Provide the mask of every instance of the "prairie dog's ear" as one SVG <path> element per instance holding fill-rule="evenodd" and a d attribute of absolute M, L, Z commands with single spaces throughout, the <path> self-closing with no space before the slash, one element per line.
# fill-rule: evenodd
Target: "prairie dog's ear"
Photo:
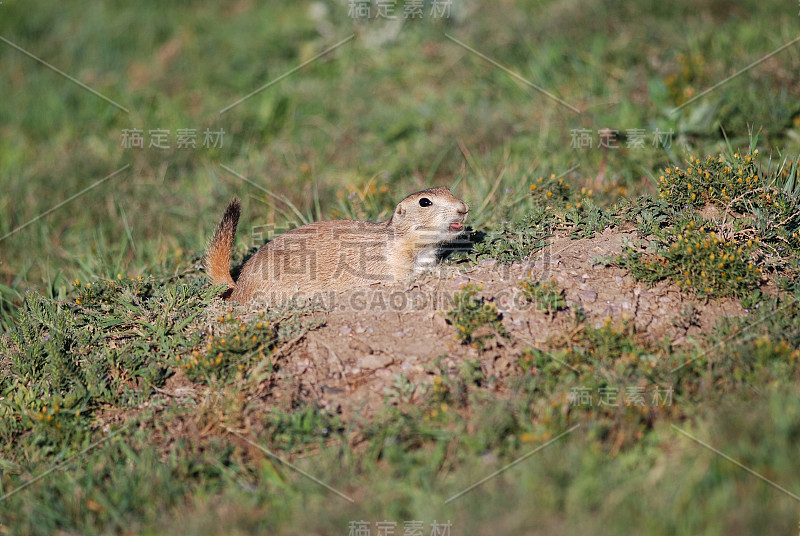
<path fill-rule="evenodd" d="M 405 216 L 406 210 L 405 203 L 401 203 L 396 207 L 395 214 L 397 217 L 401 217 Z"/>

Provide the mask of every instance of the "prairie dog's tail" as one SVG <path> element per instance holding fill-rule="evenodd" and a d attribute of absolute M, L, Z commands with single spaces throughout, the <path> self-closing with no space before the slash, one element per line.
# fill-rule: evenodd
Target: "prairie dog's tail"
<path fill-rule="evenodd" d="M 213 237 L 207 246 L 203 264 L 209 276 L 215 284 L 226 284 L 233 288 L 235 284 L 230 274 L 230 257 L 241 211 L 241 206 L 238 197 L 234 196 L 228 205 L 219 224 L 216 228 Z"/>

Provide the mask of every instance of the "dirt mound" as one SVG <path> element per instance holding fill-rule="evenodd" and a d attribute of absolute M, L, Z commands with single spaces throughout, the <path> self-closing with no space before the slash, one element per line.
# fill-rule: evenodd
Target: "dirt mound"
<path fill-rule="evenodd" d="M 720 316 L 737 316 L 745 313 L 736 301 L 703 302 L 680 292 L 676 286 L 664 283 L 649 288 L 634 281 L 623 269 L 605 266 L 599 259 L 620 254 L 624 238 L 636 238 L 635 231 L 608 230 L 590 239 L 573 240 L 567 237 L 554 237 L 546 248 L 531 255 L 529 262 L 503 265 L 488 259 L 465 271 L 447 266 L 406 286 L 358 289 L 324 298 L 328 311 L 309 313 L 320 320 L 320 326 L 276 350 L 274 363 L 280 368 L 267 398 L 280 407 L 300 401 L 314 403 L 345 418 L 367 418 L 382 406 L 387 395 L 400 382 L 426 386 L 441 370 L 455 369 L 469 360 L 478 360 L 487 377 L 494 377 L 500 390 L 504 379 L 514 372 L 519 355 L 531 346 L 542 348 L 549 339 L 574 325 L 574 313 L 579 307 L 589 323 L 598 327 L 608 320 L 633 322 L 637 331 L 652 339 L 669 338 L 676 345 L 712 326 Z M 443 312 L 452 307 L 454 297 L 468 283 L 480 285 L 480 295 L 496 305 L 507 335 L 495 337 L 481 350 L 459 341 L 456 328 L 448 323 Z M 551 281 L 564 290 L 568 308 L 551 315 L 541 311 L 523 297 L 518 282 L 528 278 Z M 427 391 L 419 388 L 409 395 L 412 404 Z"/>

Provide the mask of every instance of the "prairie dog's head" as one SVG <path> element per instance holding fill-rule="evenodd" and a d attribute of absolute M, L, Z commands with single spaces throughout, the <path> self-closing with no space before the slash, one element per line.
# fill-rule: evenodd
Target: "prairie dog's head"
<path fill-rule="evenodd" d="M 452 240 L 462 233 L 469 209 L 467 204 L 454 196 L 447 187 L 439 187 L 425 190 L 411 194 L 398 204 L 393 214 L 390 225 L 406 233 L 414 234 L 414 241 L 421 246 L 436 244 Z"/>

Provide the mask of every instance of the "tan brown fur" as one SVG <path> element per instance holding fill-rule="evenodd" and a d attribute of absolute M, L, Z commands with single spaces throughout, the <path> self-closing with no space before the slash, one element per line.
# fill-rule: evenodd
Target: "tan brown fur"
<path fill-rule="evenodd" d="M 215 284 L 226 284 L 232 288 L 235 284 L 230 273 L 230 255 L 237 228 L 241 210 L 241 205 L 238 197 L 234 196 L 227 207 L 220 222 L 216 228 L 213 236 L 207 247 L 203 263 L 209 276 Z"/>
<path fill-rule="evenodd" d="M 265 245 L 248 260 L 235 284 L 229 274 L 230 253 L 239 211 L 238 198 L 231 201 L 207 249 L 206 264 L 209 275 L 215 283 L 225 283 L 234 287 L 230 298 L 241 303 L 260 301 L 271 303 L 282 302 L 299 294 L 310 296 L 317 292 L 338 291 L 371 284 L 401 281 L 435 263 L 438 246 L 442 243 L 456 238 L 460 233 L 469 209 L 467 204 L 453 196 L 448 188 L 432 188 L 409 195 L 398 204 L 389 222 L 375 223 L 346 220 L 325 221 L 308 224 L 280 235 Z M 421 206 L 420 201 L 424 198 L 430 202 L 430 206 Z"/>

